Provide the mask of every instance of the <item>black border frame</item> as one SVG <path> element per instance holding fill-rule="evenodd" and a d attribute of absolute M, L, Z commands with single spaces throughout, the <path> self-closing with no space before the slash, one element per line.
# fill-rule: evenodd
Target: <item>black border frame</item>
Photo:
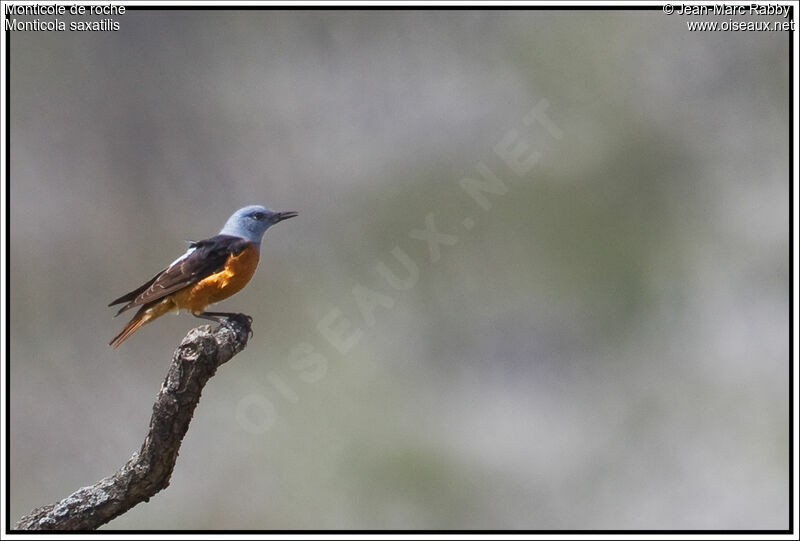
<path fill-rule="evenodd" d="M 6 375 L 5 388 L 5 483 L 3 488 L 6 522 L 2 529 L 4 534 L 24 535 L 75 534 L 104 535 L 183 534 L 212 535 L 216 534 L 249 535 L 257 534 L 274 535 L 346 534 L 355 536 L 378 535 L 450 535 L 454 534 L 477 535 L 578 535 L 582 534 L 627 536 L 650 535 L 790 535 L 795 533 L 794 514 L 794 492 L 795 482 L 794 459 L 794 333 L 794 152 L 795 145 L 794 136 L 794 29 L 787 32 L 789 40 L 789 77 L 790 81 L 789 126 L 789 292 L 790 296 L 789 315 L 789 528 L 785 530 L 681 530 L 638 529 L 634 530 L 610 529 L 606 530 L 571 529 L 555 530 L 473 530 L 467 529 L 437 530 L 398 529 L 382 530 L 181 530 L 116 530 L 112 529 L 67 531 L 63 530 L 32 531 L 11 529 L 10 502 L 10 349 L 10 243 L 11 211 L 10 194 L 11 178 L 10 155 L 10 119 L 11 105 L 10 100 L 11 30 L 5 33 L 5 108 L 4 129 L 6 158 L 5 169 L 5 255 L 6 317 L 4 323 L 6 335 L 5 360 Z M 354 0 L 349 5 L 307 5 L 303 6 L 251 5 L 193 5 L 187 6 L 127 5 L 130 1 L 118 3 L 131 11 L 307 11 L 361 11 L 365 10 L 396 11 L 484 10 L 589 11 L 662 11 L 662 5 L 547 5 L 537 6 L 503 3 L 496 6 L 430 5 L 363 5 Z M 9 17 L 5 13 L 5 5 L 15 3 L 9 0 L 2 0 L 4 22 Z M 790 20 L 795 21 L 795 5 L 790 5 Z"/>

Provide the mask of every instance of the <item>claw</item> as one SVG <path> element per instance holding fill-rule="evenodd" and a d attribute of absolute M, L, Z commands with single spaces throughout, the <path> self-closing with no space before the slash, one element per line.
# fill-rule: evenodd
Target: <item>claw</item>
<path fill-rule="evenodd" d="M 232 327 L 231 322 L 236 321 L 247 329 L 248 339 L 253 336 L 252 325 L 252 317 L 248 315 L 241 313 L 206 312 L 196 314 L 194 316 L 215 321 L 235 332 L 237 330 Z"/>
<path fill-rule="evenodd" d="M 253 320 L 251 316 L 241 313 L 231 315 L 230 320 L 235 320 L 246 328 L 248 335 L 248 340 L 253 337 L 252 324 Z"/>

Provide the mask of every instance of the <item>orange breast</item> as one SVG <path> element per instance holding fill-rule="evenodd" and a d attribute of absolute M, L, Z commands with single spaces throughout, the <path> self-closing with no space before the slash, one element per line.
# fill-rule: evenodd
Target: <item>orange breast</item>
<path fill-rule="evenodd" d="M 224 268 L 220 271 L 207 277 L 196 284 L 188 287 L 174 294 L 173 302 L 177 309 L 186 309 L 196 313 L 203 312 L 209 304 L 213 304 L 231 296 L 241 290 L 251 279 L 256 269 L 259 258 L 259 249 L 255 246 L 250 246 L 238 254 L 230 256 Z"/>

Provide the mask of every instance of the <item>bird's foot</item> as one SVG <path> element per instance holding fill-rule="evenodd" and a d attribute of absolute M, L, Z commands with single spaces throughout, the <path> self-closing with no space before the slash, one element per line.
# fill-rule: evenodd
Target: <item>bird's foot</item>
<path fill-rule="evenodd" d="M 212 320 L 229 329 L 235 332 L 238 330 L 231 324 L 235 322 L 235 323 L 245 328 L 247 332 L 248 340 L 253 336 L 252 325 L 252 317 L 242 313 L 207 312 L 194 315 L 200 318 Z"/>
<path fill-rule="evenodd" d="M 253 319 L 251 316 L 241 313 L 234 313 L 236 314 L 231 314 L 228 318 L 221 320 L 221 324 L 228 326 L 229 322 L 235 322 L 239 324 L 245 328 L 247 332 L 248 336 L 248 340 L 253 337 L 252 323 Z"/>

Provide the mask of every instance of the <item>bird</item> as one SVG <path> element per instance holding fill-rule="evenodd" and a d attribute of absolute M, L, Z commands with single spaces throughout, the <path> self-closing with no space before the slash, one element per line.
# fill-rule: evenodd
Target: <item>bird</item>
<path fill-rule="evenodd" d="M 250 322 L 251 318 L 242 314 L 221 312 L 207 312 L 206 308 L 240 291 L 251 280 L 258 264 L 262 238 L 267 229 L 280 222 L 298 215 L 295 211 L 276 212 L 259 205 L 251 205 L 241 208 L 232 214 L 218 234 L 204 240 L 190 242 L 188 250 L 160 272 L 139 287 L 111 302 L 109 307 L 124 303 L 115 316 L 135 307 L 140 307 L 131 320 L 108 344 L 115 349 L 144 325 L 171 311 L 187 310 L 197 317 L 227 324 L 230 320 L 244 317 Z"/>

